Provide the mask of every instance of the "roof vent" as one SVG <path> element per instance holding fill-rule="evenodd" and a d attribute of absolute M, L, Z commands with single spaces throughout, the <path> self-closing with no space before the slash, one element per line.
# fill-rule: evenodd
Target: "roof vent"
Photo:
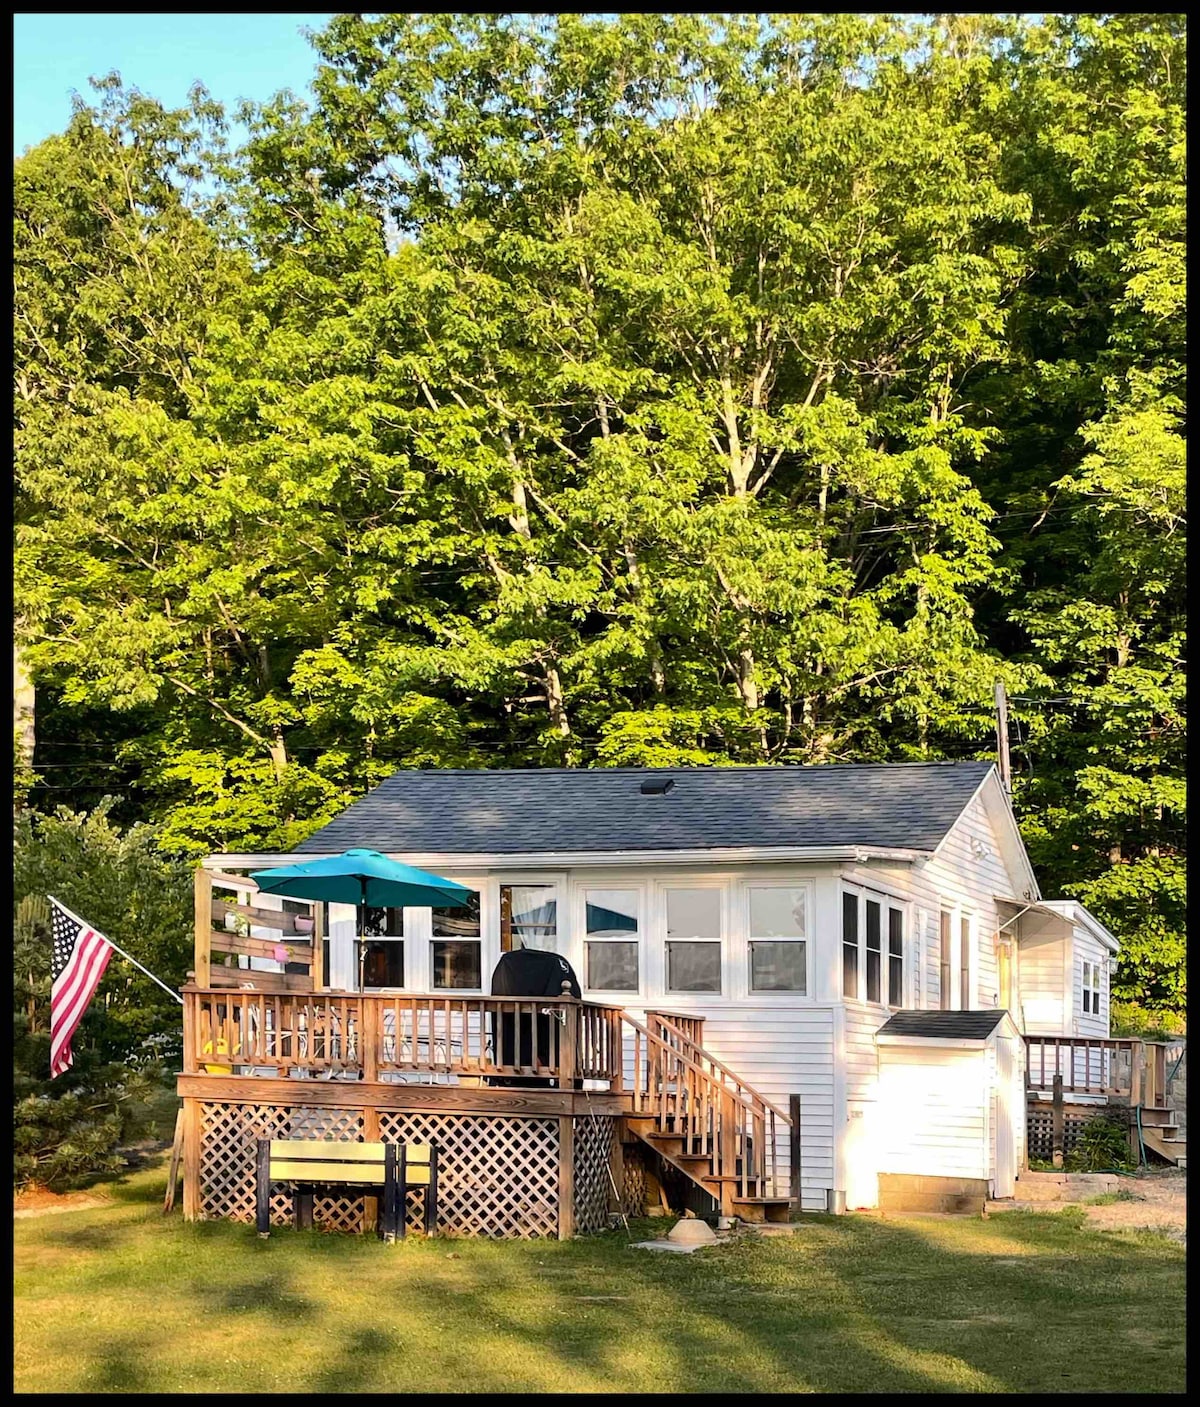
<path fill-rule="evenodd" d="M 647 795 L 664 795 L 673 789 L 675 782 L 672 778 L 657 778 L 642 780 L 640 787 L 641 793 Z"/>

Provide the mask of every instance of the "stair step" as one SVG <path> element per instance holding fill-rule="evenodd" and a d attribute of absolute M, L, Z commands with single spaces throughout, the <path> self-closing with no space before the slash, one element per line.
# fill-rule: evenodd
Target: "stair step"
<path fill-rule="evenodd" d="M 732 1205 L 735 1214 L 743 1220 L 751 1222 L 785 1222 L 790 1220 L 792 1201 L 788 1198 L 745 1197 L 732 1199 Z"/>

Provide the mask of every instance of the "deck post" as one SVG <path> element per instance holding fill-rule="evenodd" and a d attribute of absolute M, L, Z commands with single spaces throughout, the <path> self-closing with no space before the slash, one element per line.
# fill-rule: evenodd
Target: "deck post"
<path fill-rule="evenodd" d="M 558 1236 L 561 1241 L 574 1237 L 576 1227 L 574 1175 L 574 1116 L 562 1114 L 559 1118 Z"/>
<path fill-rule="evenodd" d="M 183 1102 L 184 1113 L 183 1190 L 183 1212 L 185 1220 L 192 1221 L 199 1219 L 201 1214 L 200 1188 L 201 1133 L 200 1100 L 186 1097 Z"/>
<path fill-rule="evenodd" d="M 362 1229 L 365 1233 L 375 1231 L 379 1223 L 381 1207 L 380 1196 L 368 1194 L 364 1197 Z M 371 1106 L 362 1109 L 362 1138 L 365 1143 L 380 1142 L 378 1108 Z"/>
<path fill-rule="evenodd" d="M 792 1093 L 789 1097 L 789 1116 L 791 1123 L 789 1134 L 789 1196 L 795 1204 L 795 1210 L 799 1212 L 802 1208 L 801 1176 L 802 1168 L 801 1160 L 802 1152 L 801 1127 L 801 1095 Z"/>
<path fill-rule="evenodd" d="M 210 963 L 212 920 L 212 876 L 205 868 L 198 868 L 194 876 L 194 968 L 196 985 L 204 989 L 210 986 Z"/>
<path fill-rule="evenodd" d="M 311 937 L 312 955 L 310 966 L 310 977 L 314 993 L 322 991 L 325 985 L 326 977 L 324 970 L 323 928 L 324 924 L 324 903 L 314 901 L 313 906 L 314 925 Z"/>
<path fill-rule="evenodd" d="M 363 1080 L 368 1083 L 378 1083 L 378 1065 L 380 1046 L 380 1037 L 379 1006 L 376 1000 L 364 995 L 360 999 L 360 1054 Z M 414 1050 L 416 1042 L 414 1029 Z"/>
<path fill-rule="evenodd" d="M 1063 1097 L 1063 1076 L 1056 1072 L 1053 1082 L 1052 1105 L 1052 1163 L 1055 1168 L 1061 1168 L 1063 1164 L 1065 1125 Z"/>

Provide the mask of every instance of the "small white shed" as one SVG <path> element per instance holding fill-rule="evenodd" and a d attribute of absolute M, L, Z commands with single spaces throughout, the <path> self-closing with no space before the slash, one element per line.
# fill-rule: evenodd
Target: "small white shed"
<path fill-rule="evenodd" d="M 939 1200 L 980 1202 L 988 1197 L 1012 1197 L 1023 1156 L 1025 1134 L 1024 1041 L 1006 1010 L 983 1011 L 907 1011 L 894 1014 L 876 1033 L 879 1067 L 877 1144 L 882 1204 L 888 1204 L 885 1188 L 902 1189 L 913 1208 L 957 1210 L 958 1204 L 940 1207 Z"/>

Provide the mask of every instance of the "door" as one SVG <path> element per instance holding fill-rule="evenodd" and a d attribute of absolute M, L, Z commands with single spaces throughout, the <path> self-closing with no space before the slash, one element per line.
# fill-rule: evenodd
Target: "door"
<path fill-rule="evenodd" d="M 1016 1106 L 1019 1087 L 1017 1082 L 1018 1064 L 1012 1038 L 1000 1035 L 997 1039 L 996 1053 L 995 1124 L 995 1178 L 994 1197 L 1009 1198 L 1015 1194 L 1016 1162 L 1016 1142 L 1014 1120 L 1023 1115 L 1023 1109 Z"/>

